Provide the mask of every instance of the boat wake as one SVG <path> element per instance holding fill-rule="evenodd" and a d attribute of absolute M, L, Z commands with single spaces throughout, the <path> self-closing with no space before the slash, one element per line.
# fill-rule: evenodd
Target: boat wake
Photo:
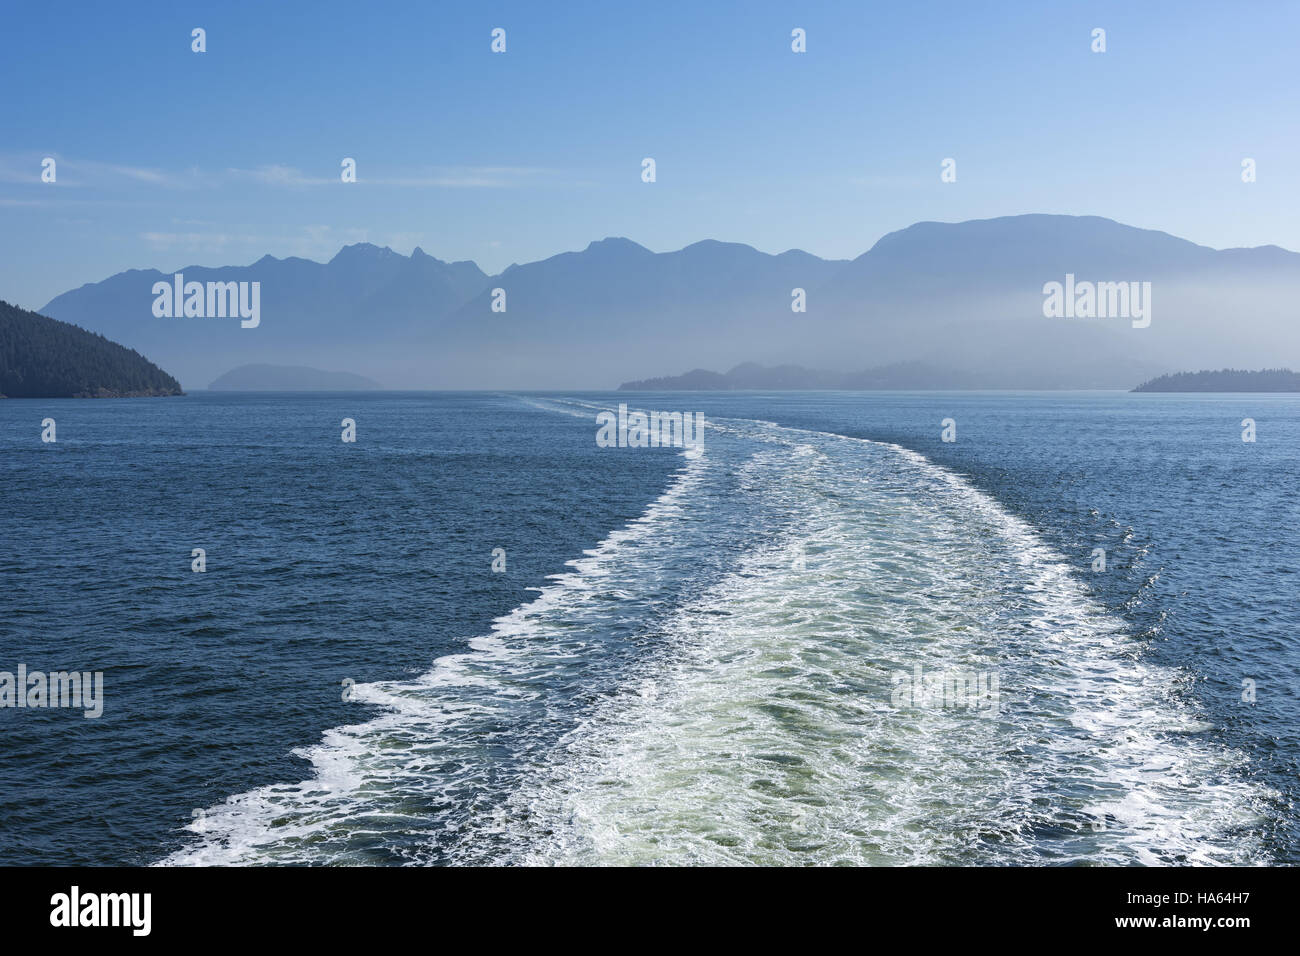
<path fill-rule="evenodd" d="M 720 419 L 643 516 L 611 534 L 460 654 L 440 658 L 421 679 L 356 685 L 355 698 L 383 709 L 373 720 L 332 730 L 302 754 L 314 764 L 311 779 L 240 794 L 202 814 L 192 843 L 162 863 L 779 864 L 1259 863 L 1267 859 L 1256 833 L 1270 795 L 1241 776 L 1244 757 L 1220 745 L 1178 690 L 1182 674 L 1144 662 L 1142 639 L 1092 599 L 1072 568 L 1024 523 L 960 477 L 901 447 L 754 421 Z M 594 421 L 595 403 L 531 398 L 534 403 Z"/>

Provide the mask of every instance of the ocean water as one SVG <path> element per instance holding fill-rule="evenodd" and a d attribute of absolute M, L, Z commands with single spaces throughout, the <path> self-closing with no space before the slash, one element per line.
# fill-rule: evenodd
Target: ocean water
<path fill-rule="evenodd" d="M 1252 864 L 1300 860 L 1295 804 L 1300 773 L 1300 661 L 1296 591 L 1300 399 L 1266 395 L 1188 396 L 1099 393 L 892 393 L 200 394 L 168 400 L 0 401 L 0 669 L 104 671 L 103 717 L 68 710 L 0 709 L 0 864 Z M 709 424 L 700 450 L 598 448 L 595 414 L 622 401 L 641 410 L 703 411 Z M 357 443 L 340 442 L 341 418 L 357 420 Z M 39 441 L 44 417 L 57 419 L 58 443 Z M 206 549 L 207 571 L 191 571 L 191 549 Z M 1257 442 L 1241 441 L 1243 418 L 1256 420 Z M 959 682 L 951 695 L 932 692 L 943 676 Z M 957 441 L 940 440 L 950 417 Z"/>

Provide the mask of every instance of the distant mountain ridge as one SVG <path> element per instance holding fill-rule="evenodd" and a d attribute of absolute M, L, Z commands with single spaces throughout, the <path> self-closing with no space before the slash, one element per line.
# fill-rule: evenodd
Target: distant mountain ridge
<path fill-rule="evenodd" d="M 136 352 L 92 332 L 0 301 L 0 398 L 91 398 L 165 396 L 182 394 L 179 383 L 171 376 Z"/>
<path fill-rule="evenodd" d="M 1099 218 L 1035 214 L 955 223 L 923 222 L 886 235 L 854 260 L 825 260 L 795 249 L 773 256 L 746 245 L 708 240 L 659 254 L 624 238 L 611 238 L 489 276 L 471 262 L 444 262 L 416 250 L 409 257 L 365 243 L 346 247 L 327 263 L 265 257 L 251 266 L 183 269 L 186 281 L 261 281 L 262 322 L 255 330 L 223 319 L 156 319 L 150 311 L 152 283 L 172 276 L 155 271 L 123 273 L 58 296 L 46 307 L 50 315 L 89 326 L 165 362 L 187 380 L 210 381 L 223 370 L 251 362 L 348 368 L 400 388 L 606 388 L 676 367 L 729 367 L 742 354 L 763 365 L 849 370 L 917 362 L 995 387 L 1124 387 L 1170 370 L 1224 363 L 1255 368 L 1282 363 L 1300 367 L 1300 323 L 1293 322 L 1291 302 L 1300 301 L 1300 255 L 1275 247 L 1216 250 L 1162 233 Z M 1092 282 L 1151 282 L 1153 303 L 1151 327 L 1134 330 L 1126 320 L 1044 318 L 1043 287 L 1071 275 Z M 800 289 L 807 311 L 791 310 Z"/>
<path fill-rule="evenodd" d="M 374 380 L 348 372 L 326 371 L 303 366 L 281 366 L 262 364 L 250 364 L 233 369 L 220 376 L 208 386 L 209 390 L 278 391 L 314 391 L 381 390 L 382 386 Z"/>

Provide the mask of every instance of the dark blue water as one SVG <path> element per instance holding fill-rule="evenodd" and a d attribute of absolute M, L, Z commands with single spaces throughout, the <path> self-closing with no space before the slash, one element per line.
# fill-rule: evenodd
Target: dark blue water
<path fill-rule="evenodd" d="M 1254 858 L 1294 863 L 1300 855 L 1294 808 L 1300 765 L 1300 668 L 1294 600 L 1300 400 L 1273 396 L 1194 397 L 1115 394 L 677 394 L 555 397 L 465 394 L 270 396 L 203 394 L 168 400 L 0 401 L 0 669 L 104 671 L 106 705 L 99 720 L 72 710 L 0 710 L 0 863 L 147 863 L 196 845 L 195 815 L 238 795 L 326 779 L 329 805 L 307 801 L 302 830 L 276 841 L 283 862 L 456 862 L 467 858 L 445 834 L 503 815 L 502 859 L 522 859 L 533 836 L 513 796 L 574 788 L 569 751 L 633 672 L 663 674 L 683 656 L 679 623 L 692 601 L 801 520 L 790 494 L 788 436 L 800 429 L 896 444 L 920 453 L 1022 520 L 1134 642 L 1121 655 L 1160 669 L 1162 688 L 1204 724 L 1194 744 L 1236 754 L 1231 773 L 1252 791 L 1250 822 L 1232 824 L 1260 844 Z M 547 631 L 583 641 L 545 644 L 550 657 L 491 680 L 427 678 L 434 659 L 466 651 L 504 615 L 533 601 L 549 577 L 643 514 L 684 472 L 680 451 L 597 448 L 593 409 L 623 400 L 647 409 L 699 410 L 733 430 L 708 438 L 707 471 L 676 490 L 686 506 L 642 524 L 646 534 L 584 571 L 545 608 Z M 379 719 L 423 679 L 420 720 L 347 742 L 392 750 L 383 771 L 328 779 L 337 747 L 311 751 L 334 728 Z M 833 451 L 824 481 L 807 491 L 861 512 L 836 482 L 856 481 L 854 452 Z M 1036 779 L 1039 794 L 1008 791 L 995 773 L 980 785 L 1003 804 L 1073 798 L 1073 783 Z M 404 689 L 388 699 L 343 700 L 342 681 Z M 378 777 L 422 782 L 395 786 L 381 814 L 362 798 Z M 935 519 L 975 527 L 959 499 L 934 499 Z M 1034 820 L 1028 853 L 1051 857 L 1054 822 Z M 1198 784 L 1182 730 L 1166 741 L 1190 787 Z M 984 587 L 990 615 L 1012 612 L 1020 596 Z M 1011 862 L 986 838 L 958 862 Z M 899 466 L 895 498 L 933 496 Z M 250 830 L 244 818 L 220 839 L 223 853 Z M 41 418 L 57 419 L 58 443 L 40 442 Z M 357 420 L 357 443 L 340 442 L 340 419 Z M 272 829 L 292 813 L 278 809 L 250 828 Z M 957 442 L 940 441 L 941 419 L 956 419 Z M 893 466 L 872 459 L 870 481 L 880 485 Z M 1240 441 L 1244 417 L 1258 422 L 1258 441 Z M 483 718 L 490 700 L 528 702 Z M 191 548 L 206 549 L 207 571 L 191 571 Z M 786 426 L 770 435 L 746 431 L 751 420 Z M 704 614 L 722 618 L 736 611 L 712 598 Z M 1107 571 L 1091 571 L 1093 548 L 1106 549 Z M 493 548 L 505 549 L 506 571 L 493 572 Z M 1254 681 L 1254 702 L 1243 701 L 1243 681 Z M 1121 859 L 1098 847 L 1096 862 Z M 936 811 L 935 828 L 955 825 Z"/>
<path fill-rule="evenodd" d="M 527 588 L 643 509 L 674 464 L 667 456 L 600 456 L 587 429 L 509 398 L 494 396 L 222 396 L 199 394 L 176 400 L 0 402 L 3 529 L 0 533 L 0 668 L 103 670 L 107 701 L 102 719 L 85 719 L 77 711 L 0 710 L 0 861 L 7 863 L 143 863 L 156 859 L 180 838 L 194 811 L 252 786 L 302 776 L 303 761 L 289 751 L 315 741 L 326 727 L 356 718 L 356 707 L 341 701 L 341 683 L 418 673 L 526 598 Z M 40 420 L 48 415 L 57 421 L 57 444 L 40 443 Z M 359 440 L 344 445 L 339 421 L 355 418 Z M 191 571 L 191 549 L 206 549 L 206 572 Z M 493 550 L 506 551 L 506 572 L 492 573 Z"/>

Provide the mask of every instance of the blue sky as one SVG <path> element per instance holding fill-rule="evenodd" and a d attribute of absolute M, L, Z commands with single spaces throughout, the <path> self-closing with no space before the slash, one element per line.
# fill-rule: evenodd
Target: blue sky
<path fill-rule="evenodd" d="M 885 233 L 921 220 L 951 221 L 1032 212 L 1102 215 L 1218 247 L 1274 243 L 1300 251 L 1299 3 L 995 3 L 343 3 L 308 3 L 10 4 L 0 45 L 0 297 L 34 309 L 63 291 L 128 268 L 249 263 L 266 254 L 328 259 L 345 243 L 362 240 L 451 259 L 473 259 L 490 272 L 622 234 L 660 252 L 706 238 L 745 242 L 772 253 L 798 247 L 825 257 L 856 257 Z M 358 183 L 339 182 L 342 157 L 357 159 Z M 807 30 L 807 53 L 790 52 L 792 28 Z M 207 30 L 207 53 L 190 52 L 193 27 Z M 1258 161 L 1258 182 L 1240 182 L 1244 157 Z M 658 182 L 641 182 L 641 159 L 657 160 Z M 507 53 L 489 51 L 494 27 L 507 30 Z M 1094 27 L 1107 29 L 1107 53 L 1089 50 Z M 940 182 L 940 162 L 957 160 L 957 183 Z M 46 155 L 58 162 L 55 184 L 39 181 Z"/>

